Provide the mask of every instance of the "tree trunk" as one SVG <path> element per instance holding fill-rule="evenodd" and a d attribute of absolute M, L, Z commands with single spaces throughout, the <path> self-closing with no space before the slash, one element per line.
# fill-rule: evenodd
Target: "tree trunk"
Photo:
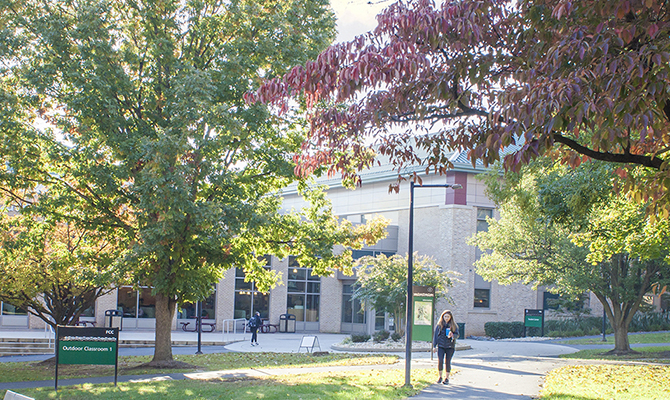
<path fill-rule="evenodd" d="M 155 294 L 156 309 L 155 346 L 154 358 L 149 365 L 164 366 L 169 366 L 174 363 L 171 345 L 171 333 L 172 321 L 176 308 L 176 300 L 160 293 Z"/>
<path fill-rule="evenodd" d="M 614 354 L 623 354 L 631 352 L 628 336 L 628 328 L 623 320 L 613 321 L 612 326 L 614 331 L 615 347 L 613 351 Z"/>

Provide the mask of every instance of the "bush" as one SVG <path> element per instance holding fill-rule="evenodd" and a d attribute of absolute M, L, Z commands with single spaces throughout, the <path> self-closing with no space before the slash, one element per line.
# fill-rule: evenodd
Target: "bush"
<path fill-rule="evenodd" d="M 391 339 L 394 341 L 400 341 L 403 337 L 403 333 L 401 332 L 393 332 L 391 335 Z"/>
<path fill-rule="evenodd" d="M 522 322 L 487 322 L 484 327 L 485 329 L 485 334 L 490 337 L 498 339 L 507 338 L 514 338 L 523 337 L 524 325 Z"/>
<path fill-rule="evenodd" d="M 369 334 L 363 333 L 359 333 L 361 334 L 352 334 L 351 337 L 352 342 L 357 343 L 367 342 L 371 337 Z"/>
<path fill-rule="evenodd" d="M 387 331 L 386 330 L 382 330 L 375 332 L 373 335 L 373 341 L 377 343 L 382 342 L 388 339 L 390 335 L 391 334 Z"/>
<path fill-rule="evenodd" d="M 638 311 L 634 316 L 629 326 L 629 332 L 649 331 L 666 330 L 670 330 L 670 313 L 652 312 L 643 313 Z"/>

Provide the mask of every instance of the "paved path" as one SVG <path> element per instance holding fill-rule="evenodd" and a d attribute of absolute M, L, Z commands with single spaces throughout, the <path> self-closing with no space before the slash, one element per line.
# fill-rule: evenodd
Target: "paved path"
<path fill-rule="evenodd" d="M 457 351 L 452 364 L 458 372 L 452 376 L 450 385 L 435 384 L 428 387 L 411 400 L 445 399 L 499 399 L 506 400 L 529 399 L 538 396 L 544 376 L 547 372 L 559 366 L 589 362 L 559 359 L 558 355 L 577 351 L 576 347 L 547 342 L 484 341 L 462 340 L 458 342 L 471 346 L 471 350 Z M 235 339 L 240 341 L 224 346 L 205 346 L 202 351 L 209 352 L 224 351 L 247 352 L 298 352 L 303 334 L 259 334 L 259 346 L 250 346 L 248 334 Z M 338 370 L 338 367 L 308 369 L 251 369 L 202 373 L 138 376 L 120 376 L 119 381 L 153 379 L 201 379 L 213 376 L 225 377 L 258 376 Z M 431 360 L 429 352 L 417 352 L 412 355 L 412 368 L 434 368 L 437 379 L 436 360 Z M 322 351 L 334 351 L 329 347 L 339 342 L 348 335 L 316 333 Z M 34 387 L 48 387 L 53 385 L 53 380 L 40 382 L 0 383 L 0 389 Z M 59 380 L 59 386 L 88 382 L 93 383 L 111 382 L 111 377 L 80 380 Z M 405 368 L 402 362 L 388 366 L 341 367 L 342 370 L 365 369 Z M 152 349 L 138 349 L 126 348 L 121 351 L 126 354 L 142 354 L 151 353 Z M 174 353 L 184 354 L 195 353 L 196 347 L 175 347 Z M 28 360 L 24 357 L 14 357 L 11 361 Z M 402 358 L 405 352 L 395 353 Z"/>

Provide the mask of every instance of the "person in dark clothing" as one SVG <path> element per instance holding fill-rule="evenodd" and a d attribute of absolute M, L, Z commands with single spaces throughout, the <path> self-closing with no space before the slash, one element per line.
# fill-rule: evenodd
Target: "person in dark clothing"
<path fill-rule="evenodd" d="M 256 312 L 254 316 L 250 319 L 248 325 L 250 329 L 252 334 L 251 339 L 251 346 L 258 345 L 257 336 L 257 332 L 260 327 L 262 323 L 261 319 L 260 314 L 259 312 Z"/>
<path fill-rule="evenodd" d="M 449 310 L 445 310 L 441 315 L 435 328 L 433 340 L 433 352 L 437 351 L 438 355 L 438 366 L 439 378 L 437 383 L 442 383 L 446 385 L 449 383 L 449 377 L 451 369 L 451 362 L 455 349 L 455 339 L 459 334 L 458 327 L 453 318 L 452 312 Z M 443 367 L 446 366 L 446 374 L 443 381 Z"/>

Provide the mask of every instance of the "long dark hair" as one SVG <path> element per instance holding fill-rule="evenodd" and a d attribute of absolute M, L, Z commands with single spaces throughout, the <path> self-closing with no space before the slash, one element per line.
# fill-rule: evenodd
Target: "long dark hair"
<path fill-rule="evenodd" d="M 444 320 L 444 316 L 448 314 L 451 317 L 449 321 L 449 327 L 452 332 L 456 332 L 457 328 L 457 324 L 455 323 L 453 315 L 451 311 L 452 310 L 446 310 L 441 313 L 437 326 L 438 325 L 441 329 L 445 329 L 446 324 Z"/>

